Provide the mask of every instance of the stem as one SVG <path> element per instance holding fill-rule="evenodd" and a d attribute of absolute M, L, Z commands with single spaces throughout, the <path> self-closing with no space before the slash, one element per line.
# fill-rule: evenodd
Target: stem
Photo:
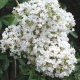
<path fill-rule="evenodd" d="M 5 80 L 9 80 L 8 71 L 8 70 L 5 71 L 6 77 L 7 79 Z"/>
<path fill-rule="evenodd" d="M 16 78 L 16 73 L 17 75 L 16 71 L 17 73 L 16 69 L 17 65 L 16 67 L 16 59 L 14 59 L 14 61 L 10 64 L 9 73 L 9 80 L 15 80 Z"/>
<path fill-rule="evenodd" d="M 14 75 L 16 79 L 16 58 L 14 61 L 14 65 L 15 73 L 14 72 L 15 75 Z"/>
<path fill-rule="evenodd" d="M 18 0 L 15 0 L 17 4 L 18 6 L 19 4 Z"/>

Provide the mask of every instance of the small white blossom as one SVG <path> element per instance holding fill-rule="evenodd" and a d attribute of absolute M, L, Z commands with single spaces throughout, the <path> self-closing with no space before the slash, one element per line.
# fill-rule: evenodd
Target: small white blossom
<path fill-rule="evenodd" d="M 71 47 L 68 41 L 69 41 L 69 38 L 67 37 L 68 33 L 72 32 L 74 30 L 73 26 L 75 26 L 75 21 L 73 16 L 71 13 L 67 12 L 61 8 L 58 2 L 58 0 L 31 0 L 27 2 L 24 2 L 20 4 L 16 7 L 13 8 L 13 15 L 17 18 L 17 22 L 19 22 L 15 25 L 12 25 L 8 26 L 2 34 L 2 40 L 0 40 L 0 48 L 2 49 L 2 53 L 9 49 L 10 51 L 10 56 L 12 56 L 16 59 L 23 57 L 28 59 L 27 65 L 28 64 L 35 64 L 36 66 L 36 71 L 40 72 L 44 72 L 47 75 L 53 78 L 56 77 L 63 78 L 64 76 L 68 76 L 71 74 L 75 67 L 75 63 L 77 63 L 77 59 L 75 57 L 75 49 Z"/>

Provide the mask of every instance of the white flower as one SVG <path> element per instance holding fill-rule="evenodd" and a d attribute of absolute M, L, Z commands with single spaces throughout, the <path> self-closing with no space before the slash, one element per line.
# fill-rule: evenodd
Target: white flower
<path fill-rule="evenodd" d="M 10 51 L 10 56 L 12 56 L 16 59 L 23 57 L 28 59 L 27 65 L 28 64 L 35 64 L 36 66 L 36 71 L 40 72 L 44 72 L 47 75 L 53 78 L 54 77 L 58 77 L 63 78 L 64 76 L 68 76 L 71 74 L 75 67 L 75 63 L 77 63 L 77 61 L 75 57 L 75 49 L 71 47 L 68 41 L 69 41 L 69 38 L 67 37 L 68 33 L 72 32 L 73 30 L 73 26 L 75 26 L 75 21 L 73 16 L 71 13 L 67 12 L 61 8 L 60 7 L 58 1 L 59 0 L 30 0 L 32 1 L 24 2 L 20 4 L 16 7 L 13 8 L 13 14 L 16 18 L 18 23 L 16 25 L 12 25 L 8 26 L 2 34 L 2 40 L 0 40 L 0 48 L 2 49 L 2 53 L 9 49 Z"/>

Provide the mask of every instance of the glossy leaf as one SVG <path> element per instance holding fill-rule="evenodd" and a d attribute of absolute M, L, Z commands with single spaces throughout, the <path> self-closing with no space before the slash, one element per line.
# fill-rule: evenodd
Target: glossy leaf
<path fill-rule="evenodd" d="M 72 32 L 70 33 L 74 38 L 78 38 L 78 34 L 77 36 L 76 32 Z"/>
<path fill-rule="evenodd" d="M 2 8 L 7 4 L 8 0 L 0 0 L 0 10 Z"/>
<path fill-rule="evenodd" d="M 15 16 L 11 15 L 9 19 L 9 25 L 17 24 L 17 20 Z"/>
<path fill-rule="evenodd" d="M 4 24 L 8 26 L 9 22 L 7 20 L 3 19 L 0 20 L 4 23 L 2 24 Z"/>
<path fill-rule="evenodd" d="M 32 71 L 29 72 L 29 76 L 28 80 L 32 80 L 33 76 L 33 75 Z"/>
<path fill-rule="evenodd" d="M 23 59 L 19 59 L 19 61 L 20 65 L 26 66 L 24 65 L 26 65 L 24 60 Z"/>
<path fill-rule="evenodd" d="M 8 22 L 10 15 L 4 15 L 6 16 L 2 16 L 0 20 L 1 20 L 4 25 L 8 26 L 9 24 L 9 20 Z"/>

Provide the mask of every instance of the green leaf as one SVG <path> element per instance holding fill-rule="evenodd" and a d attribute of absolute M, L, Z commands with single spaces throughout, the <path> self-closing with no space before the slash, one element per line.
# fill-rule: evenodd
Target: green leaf
<path fill-rule="evenodd" d="M 15 16 L 11 15 L 9 19 L 9 25 L 11 25 L 15 24 L 15 26 L 18 22 L 17 23 L 17 18 Z"/>
<path fill-rule="evenodd" d="M 22 75 L 19 76 L 15 79 L 18 80 L 26 80 L 23 78 L 26 78 Z"/>
<path fill-rule="evenodd" d="M 28 0 L 19 0 L 19 3 L 26 2 L 30 1 Z"/>
<path fill-rule="evenodd" d="M 25 65 L 25 60 L 21 59 L 19 59 L 19 61 L 20 65 L 25 66 L 26 64 Z"/>
<path fill-rule="evenodd" d="M 2 21 L 0 21 L 0 30 L 2 27 Z"/>
<path fill-rule="evenodd" d="M 28 75 L 28 69 L 24 67 L 21 65 L 19 65 L 19 69 L 20 69 L 22 74 L 24 75 Z"/>
<path fill-rule="evenodd" d="M 0 76 L 0 80 L 8 80 L 8 78 L 6 74 L 7 73 L 3 73 L 1 77 Z"/>
<path fill-rule="evenodd" d="M 8 26 L 9 24 L 9 19 L 10 15 L 5 15 L 1 17 L 0 20 L 4 25 Z"/>
<path fill-rule="evenodd" d="M 0 54 L 0 59 L 2 60 L 4 60 L 8 57 L 4 54 Z"/>
<path fill-rule="evenodd" d="M 61 7 L 65 10 L 67 10 L 67 9 L 66 5 L 64 5 Z"/>
<path fill-rule="evenodd" d="M 2 8 L 7 4 L 8 0 L 0 0 L 0 10 Z"/>
<path fill-rule="evenodd" d="M 0 70 L 0 74 L 4 73 L 3 72 L 1 67 Z"/>
<path fill-rule="evenodd" d="M 7 20 L 3 19 L 0 20 L 4 23 L 2 24 L 4 24 L 8 26 L 9 24 L 9 22 Z"/>
<path fill-rule="evenodd" d="M 5 15 L 1 17 L 3 19 L 8 18 L 12 15 L 9 14 L 7 15 Z"/>
<path fill-rule="evenodd" d="M 7 57 L 4 61 L 3 68 L 5 71 L 9 66 L 9 61 Z"/>
<path fill-rule="evenodd" d="M 75 80 L 75 77 L 73 72 L 71 75 L 67 76 L 64 77 L 63 80 Z"/>
<path fill-rule="evenodd" d="M 72 32 L 70 33 L 74 38 L 78 38 L 78 34 L 77 36 L 76 32 Z"/>
<path fill-rule="evenodd" d="M 32 71 L 28 72 L 30 73 L 28 80 L 32 80 L 33 76 L 33 75 Z"/>
<path fill-rule="evenodd" d="M 80 59 L 77 59 L 78 62 L 80 62 Z"/>
<path fill-rule="evenodd" d="M 75 80 L 80 80 L 80 72 L 76 71 L 79 73 L 75 73 Z"/>

